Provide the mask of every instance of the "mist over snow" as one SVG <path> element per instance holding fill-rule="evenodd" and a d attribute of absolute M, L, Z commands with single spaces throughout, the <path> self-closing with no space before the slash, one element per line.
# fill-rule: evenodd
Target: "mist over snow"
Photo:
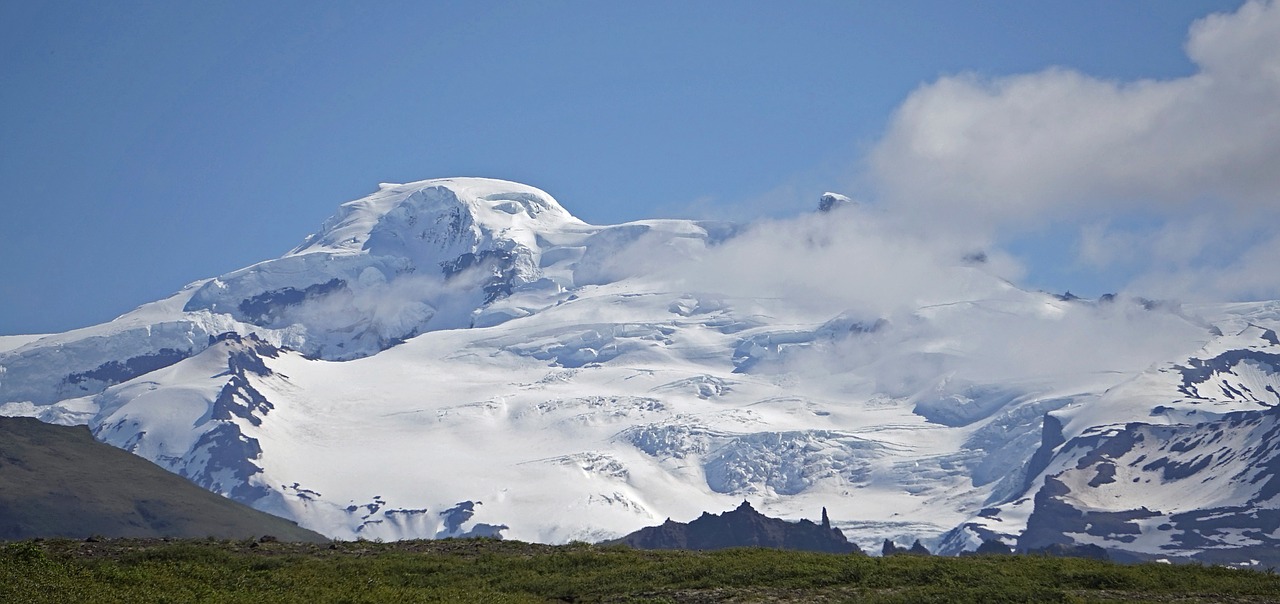
<path fill-rule="evenodd" d="M 446 280 L 442 276 L 413 274 L 396 276 L 389 281 L 378 269 L 370 267 L 360 272 L 358 279 L 348 287 L 334 293 L 305 300 L 298 304 L 285 307 L 272 320 L 271 325 L 288 329 L 291 334 L 282 340 L 285 344 L 306 342 L 309 331 L 332 329 L 335 325 L 344 330 L 366 334 L 383 342 L 391 342 L 431 329 L 446 329 L 470 326 L 472 312 L 482 299 L 483 276 L 473 273 L 462 278 Z"/>
<path fill-rule="evenodd" d="M 495 536 L 550 542 L 610 539 L 668 518 L 685 518 L 750 499 L 767 513 L 795 518 L 824 507 L 859 544 L 919 538 L 952 554 L 992 537 L 1013 543 L 1043 533 L 1041 492 L 1103 434 L 1149 425 L 1264 415 L 1280 385 L 1280 314 L 1272 303 L 1193 307 L 1123 295 L 1086 299 L 1018 287 L 1019 263 L 983 234 L 915 230 L 889 207 L 828 194 L 798 216 L 745 223 L 659 219 L 595 226 L 576 219 L 546 192 L 516 182 L 451 177 L 391 185 L 350 203 L 286 255 L 203 281 L 102 325 L 8 345 L 0 355 L 0 413 L 89 426 L 98 439 L 139 454 L 214 491 L 340 539 Z M 1186 508 L 1146 499 L 1143 485 L 1121 497 L 1169 516 Z M 1235 492 L 1261 498 L 1266 491 L 1244 476 Z M 1174 546 L 1153 530 L 1143 555 Z M 1207 545 L 1176 545 L 1179 555 L 1198 555 Z M 1236 501 L 1208 496 L 1199 511 Z M 1241 513 L 1238 522 L 1267 522 Z"/>
<path fill-rule="evenodd" d="M 997 250 L 983 251 L 990 242 L 959 234 L 939 237 L 906 228 L 874 209 L 854 205 L 827 212 L 812 212 L 788 219 L 762 219 L 745 226 L 739 235 L 709 250 L 696 261 L 668 267 L 659 274 L 685 288 L 722 292 L 732 296 L 786 299 L 811 311 L 839 312 L 849 310 L 880 317 L 907 308 L 974 298 L 989 294 L 993 287 L 993 279 L 1017 279 L 1023 269 L 1011 258 Z M 981 262 L 965 259 L 981 254 Z"/>

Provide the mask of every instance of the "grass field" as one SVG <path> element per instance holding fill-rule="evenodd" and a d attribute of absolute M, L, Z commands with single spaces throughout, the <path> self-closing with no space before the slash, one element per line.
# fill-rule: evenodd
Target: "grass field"
<path fill-rule="evenodd" d="M 1280 602 L 1280 575 L 1220 567 L 1153 564 L 1126 566 L 1092 560 L 1022 556 L 948 558 L 899 556 L 886 558 L 749 549 L 710 552 L 648 551 L 577 544 L 554 546 L 491 540 L 416 541 L 391 543 L 345 542 L 330 544 L 200 540 L 171 541 L 118 539 L 91 541 L 53 540 L 16 542 L 0 545 L 0 602 L 550 602 L 751 602 L 865 601 L 870 602 Z"/>

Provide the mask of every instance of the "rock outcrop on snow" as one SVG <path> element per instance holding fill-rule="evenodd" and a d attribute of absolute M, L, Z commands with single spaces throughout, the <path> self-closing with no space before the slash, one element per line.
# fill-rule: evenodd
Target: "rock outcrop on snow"
<path fill-rule="evenodd" d="M 740 547 L 764 547 L 791 550 L 837 553 L 862 553 L 857 546 L 848 542 L 839 529 L 832 527 L 824 509 L 822 523 L 816 523 L 803 519 L 795 523 L 766 516 L 754 509 L 746 500 L 738 508 L 719 514 L 704 513 L 689 523 L 676 522 L 669 519 L 659 526 L 643 528 L 616 541 L 640 549 L 676 549 L 713 550 Z"/>

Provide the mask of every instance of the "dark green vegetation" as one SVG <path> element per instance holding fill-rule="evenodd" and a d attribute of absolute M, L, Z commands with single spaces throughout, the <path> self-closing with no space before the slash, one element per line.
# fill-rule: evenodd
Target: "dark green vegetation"
<path fill-rule="evenodd" d="M 321 535 L 204 490 L 142 458 L 94 440 L 86 427 L 69 427 L 46 424 L 35 419 L 0 417 L 0 539 L 19 539 L 35 537 L 86 537 L 97 534 L 112 537 L 206 537 L 238 538 L 269 534 L 285 540 L 324 541 Z"/>
<path fill-rule="evenodd" d="M 93 542 L 50 540 L 0 544 L 0 601 L 9 602 L 448 602 L 643 601 L 692 602 L 739 601 L 998 602 L 1274 602 L 1280 595 L 1280 575 L 1219 567 L 1147 565 L 1123 566 L 1100 561 L 1029 556 L 955 557 L 893 556 L 888 558 L 761 549 L 733 549 L 710 552 L 633 550 L 624 546 L 551 546 L 492 540 L 413 541 L 383 544 L 363 542 L 320 544 L 212 540 L 171 542 L 124 540 Z"/>

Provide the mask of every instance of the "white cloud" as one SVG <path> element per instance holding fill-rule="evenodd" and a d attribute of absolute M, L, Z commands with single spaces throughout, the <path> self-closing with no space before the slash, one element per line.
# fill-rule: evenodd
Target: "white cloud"
<path fill-rule="evenodd" d="M 904 229 L 881 213 L 861 207 L 850 207 L 827 213 L 811 213 L 788 219 L 760 220 L 734 238 L 701 254 L 697 261 L 677 264 L 657 276 L 674 282 L 689 291 L 709 291 L 731 296 L 794 299 L 795 304 L 834 313 L 853 309 L 877 318 L 923 305 L 984 297 L 1004 286 L 1002 281 L 990 277 L 1013 278 L 1020 276 L 1021 267 L 1005 254 L 991 253 L 980 267 L 965 267 L 965 256 L 981 250 L 988 241 L 960 233 L 949 236 L 930 236 Z"/>
<path fill-rule="evenodd" d="M 887 318 L 887 327 L 874 333 L 799 346 L 755 366 L 754 372 L 788 371 L 798 375 L 844 375 L 853 383 L 875 383 L 881 392 L 908 397 L 939 386 L 945 378 L 960 384 L 1011 383 L 1010 389 L 1035 389 L 1065 376 L 1087 382 L 1104 373 L 1142 370 L 1183 347 L 1188 355 L 1208 336 L 1203 326 L 1166 311 L 1148 311 L 1130 297 L 1099 304 L 1058 301 L 1047 295 L 1019 292 L 1000 278 L 1017 277 L 1021 267 L 1001 253 L 988 254 L 986 263 L 976 265 L 963 260 L 978 240 L 956 235 L 938 237 L 905 229 L 891 217 L 863 207 L 851 207 L 827 214 L 815 213 L 784 220 L 761 220 L 740 236 L 652 275 L 671 284 L 675 291 L 707 292 L 732 297 L 786 300 L 785 308 L 798 309 L 803 317 L 844 315 L 866 323 Z M 1163 246 L 1161 235 L 1153 232 L 1142 245 Z"/>
<path fill-rule="evenodd" d="M 989 224 L 1015 227 L 1105 214 L 1117 210 L 1170 212 L 1187 210 L 1195 204 L 1212 204 L 1217 210 L 1249 211 L 1280 206 L 1280 5 L 1251 0 L 1234 13 L 1209 16 L 1192 25 L 1185 49 L 1199 70 L 1191 76 L 1170 80 L 1106 81 L 1063 68 L 990 80 L 968 74 L 943 78 L 912 93 L 897 112 L 884 138 L 871 153 L 870 166 L 884 196 L 910 215 L 967 227 Z"/>
<path fill-rule="evenodd" d="M 1089 223 L 1081 228 L 1077 252 L 1080 266 L 1091 269 L 1108 269 L 1116 266 L 1131 267 L 1136 265 L 1156 263 L 1165 268 L 1181 268 L 1190 266 L 1202 259 L 1221 243 L 1223 232 L 1240 232 L 1215 217 L 1201 216 L 1174 221 L 1154 229 L 1139 229 L 1114 226 L 1106 222 Z"/>
<path fill-rule="evenodd" d="M 1280 244 L 1280 235 L 1270 235 L 1248 246 L 1227 261 L 1199 263 L 1191 266 L 1157 267 L 1136 278 L 1127 290 L 1150 297 L 1170 298 L 1196 302 L 1217 302 L 1227 300 L 1252 300 L 1273 299 L 1280 296 Z"/>

